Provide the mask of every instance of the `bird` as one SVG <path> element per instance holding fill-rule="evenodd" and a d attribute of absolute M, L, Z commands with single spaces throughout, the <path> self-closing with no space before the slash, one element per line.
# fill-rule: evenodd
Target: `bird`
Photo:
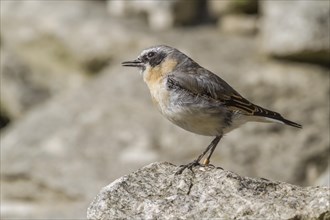
<path fill-rule="evenodd" d="M 224 135 L 248 122 L 274 122 L 283 124 L 302 129 L 302 125 L 289 120 L 285 118 L 280 114 L 257 105 L 249 101 L 241 95 L 225 81 L 217 75 L 201 66 L 191 58 L 176 48 L 165 45 L 156 45 L 143 50 L 135 60 L 122 62 L 122 65 L 126 67 L 135 67 L 139 69 L 144 81 L 148 86 L 152 100 L 161 114 L 171 122 L 185 130 L 201 135 L 215 137 L 212 141 L 200 155 L 194 161 L 182 166 L 175 174 L 180 174 L 188 167 L 191 171 L 193 167 L 200 165 L 209 165 L 211 157 L 218 144 Z M 199 162 L 205 157 L 202 164 Z"/>

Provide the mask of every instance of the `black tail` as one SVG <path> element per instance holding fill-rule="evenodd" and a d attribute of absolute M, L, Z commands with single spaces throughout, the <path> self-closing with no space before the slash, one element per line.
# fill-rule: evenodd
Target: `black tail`
<path fill-rule="evenodd" d="M 241 96 L 238 93 L 234 95 L 229 98 L 231 99 L 225 100 L 225 105 L 228 107 L 233 107 L 234 109 L 238 109 L 243 112 L 246 112 L 247 115 L 254 116 L 259 116 L 257 117 L 259 121 L 265 121 L 263 122 L 271 121 L 285 124 L 294 127 L 298 128 L 302 128 L 302 125 L 299 124 L 286 119 L 283 117 L 278 113 L 261 107 L 250 102 L 246 99 Z"/>
<path fill-rule="evenodd" d="M 298 128 L 302 128 L 303 126 L 299 124 L 292 121 L 286 119 L 281 116 L 280 122 L 281 121 L 285 124 L 290 126 Z"/>
<path fill-rule="evenodd" d="M 299 124 L 292 121 L 286 119 L 279 114 L 279 113 L 265 109 L 259 106 L 257 106 L 257 110 L 255 111 L 253 115 L 255 116 L 259 116 L 271 119 L 278 122 L 283 123 L 290 126 L 298 128 L 302 128 L 302 125 Z"/>

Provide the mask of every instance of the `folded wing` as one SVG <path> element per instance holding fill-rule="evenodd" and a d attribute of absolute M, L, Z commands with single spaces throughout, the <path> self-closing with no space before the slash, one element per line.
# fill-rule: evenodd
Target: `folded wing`
<path fill-rule="evenodd" d="M 213 99 L 219 102 L 219 104 L 224 105 L 229 109 L 234 111 L 238 111 L 242 114 L 249 116 L 256 116 L 268 118 L 272 119 L 275 121 L 289 125 L 294 127 L 301 128 L 302 126 L 294 122 L 288 120 L 282 117 L 279 113 L 265 109 L 250 102 L 242 96 L 223 80 L 219 77 L 211 72 L 201 67 L 196 68 L 192 68 L 190 71 L 182 72 L 175 71 L 167 76 L 167 85 L 169 89 L 181 89 L 193 94 L 202 98 Z"/>

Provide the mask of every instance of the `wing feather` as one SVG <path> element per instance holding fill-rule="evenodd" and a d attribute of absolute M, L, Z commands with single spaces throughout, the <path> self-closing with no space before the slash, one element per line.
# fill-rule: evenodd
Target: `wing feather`
<path fill-rule="evenodd" d="M 207 70 L 200 67 L 196 69 L 188 71 L 184 73 L 176 71 L 172 73 L 167 76 L 167 82 L 169 87 L 174 87 L 183 89 L 189 92 L 202 97 L 209 98 L 219 101 L 223 105 L 227 106 L 233 110 L 240 110 L 243 114 L 252 115 L 256 111 L 260 111 L 257 106 L 253 104 L 243 97 L 221 78 Z"/>
<path fill-rule="evenodd" d="M 189 69 L 183 73 L 178 71 L 173 72 L 167 76 L 167 82 L 169 89 L 170 87 L 183 89 L 197 96 L 203 97 L 207 99 L 212 99 L 218 101 L 221 105 L 225 105 L 229 109 L 236 112 L 238 111 L 242 114 L 250 116 L 258 116 L 263 117 L 270 118 L 285 124 L 295 127 L 302 128 L 301 125 L 286 119 L 282 117 L 279 113 L 272 111 L 266 109 L 252 103 L 243 97 L 227 83 L 219 77 L 211 72 L 199 66 Z"/>

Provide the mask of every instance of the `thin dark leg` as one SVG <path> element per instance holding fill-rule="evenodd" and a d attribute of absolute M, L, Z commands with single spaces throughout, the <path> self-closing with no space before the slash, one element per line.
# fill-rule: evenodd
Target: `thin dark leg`
<path fill-rule="evenodd" d="M 182 166 L 180 170 L 175 173 L 177 174 L 181 174 L 186 168 L 193 169 L 191 168 L 199 164 L 200 160 L 201 160 L 211 148 L 212 152 L 209 156 L 208 158 L 209 160 L 213 152 L 216 147 L 222 136 L 216 136 L 213 140 L 204 151 L 201 155 L 199 155 L 197 159 L 196 159 L 190 163 L 183 166 Z"/>
<path fill-rule="evenodd" d="M 210 163 L 210 159 L 219 142 L 223 136 L 224 135 L 220 135 L 219 137 L 218 135 L 219 139 L 215 145 L 213 145 L 213 146 L 210 150 L 208 157 L 204 160 L 203 164 L 206 165 L 208 165 Z"/>

